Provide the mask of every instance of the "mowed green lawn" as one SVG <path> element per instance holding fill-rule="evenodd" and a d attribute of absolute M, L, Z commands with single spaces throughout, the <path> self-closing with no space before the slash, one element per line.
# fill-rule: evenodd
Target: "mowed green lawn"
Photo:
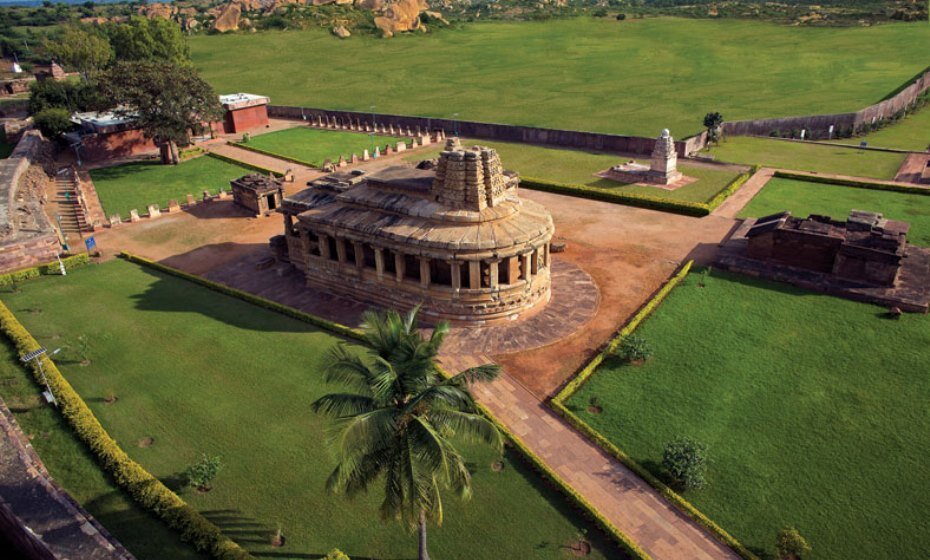
<path fill-rule="evenodd" d="M 526 144 L 463 139 L 462 143 L 466 146 L 477 144 L 491 147 L 497 150 L 505 169 L 516 171 L 525 177 L 562 183 L 583 185 L 605 190 L 648 195 L 673 200 L 695 202 L 706 202 L 731 182 L 739 173 L 733 170 L 722 168 L 718 169 L 707 165 L 692 165 L 681 163 L 678 168 L 686 175 L 698 179 L 693 183 L 672 191 L 651 187 L 623 184 L 593 175 L 630 159 L 618 155 L 544 147 Z M 411 162 L 437 157 L 442 148 L 438 147 L 416 151 L 405 159 Z M 648 164 L 648 160 L 637 161 Z"/>
<path fill-rule="evenodd" d="M 925 151 L 930 149 L 930 107 L 924 107 L 916 113 L 874 132 L 855 138 L 839 140 L 840 142 L 858 145 L 862 140 L 867 141 L 870 146 L 916 151 Z"/>
<path fill-rule="evenodd" d="M 320 130 L 306 127 L 296 127 L 252 137 L 245 147 L 251 147 L 296 159 L 315 167 L 319 167 L 328 159 L 335 163 L 341 154 L 348 161 L 354 153 L 360 157 L 366 148 L 372 155 L 376 146 L 383 150 L 388 143 L 393 147 L 404 139 L 394 137 L 377 135 L 371 136 L 364 133 Z"/>
<path fill-rule="evenodd" d="M 13 412 L 17 422 L 42 460 L 52 477 L 60 484 L 140 560 L 159 560 L 168 558 L 182 560 L 197 560 L 202 558 L 192 547 L 180 541 L 179 535 L 171 530 L 159 520 L 137 507 L 131 499 L 120 491 L 99 468 L 93 457 L 76 437 L 54 408 L 44 403 L 40 395 L 41 389 L 33 380 L 32 376 L 20 365 L 14 349 L 4 337 L 0 342 L 0 397 Z"/>
<path fill-rule="evenodd" d="M 253 170 L 208 156 L 204 156 L 182 162 L 177 165 L 165 165 L 154 162 L 132 163 L 91 170 L 90 174 L 106 215 L 118 214 L 124 219 L 128 218 L 131 210 L 136 209 L 140 215 L 147 215 L 147 205 L 156 204 L 162 209 L 167 207 L 169 200 L 176 200 L 180 203 L 186 203 L 186 194 L 191 194 L 199 201 L 205 189 L 214 195 L 221 189 L 229 192 L 231 180 L 253 172 Z"/>
<path fill-rule="evenodd" d="M 756 164 L 769 167 L 892 180 L 905 158 L 905 154 L 870 150 L 862 150 L 817 144 L 787 141 L 754 137 L 730 136 L 718 145 L 706 151 L 720 161 L 749 164 Z"/>
<path fill-rule="evenodd" d="M 21 292 L 3 295 L 6 303 L 42 344 L 68 347 L 60 364 L 63 372 L 122 446 L 135 459 L 173 486 L 180 472 L 204 453 L 220 455 L 224 466 L 211 493 L 184 492 L 182 496 L 256 555 L 311 558 L 337 546 L 353 557 L 391 559 L 416 557 L 416 536 L 394 523 L 381 523 L 378 512 L 379 491 L 355 502 L 325 494 L 323 483 L 335 464 L 327 445 L 329 422 L 310 411 L 310 403 L 323 394 L 345 389 L 323 383 L 320 364 L 325 352 L 339 339 L 310 325 L 120 260 L 74 271 L 66 277 L 45 277 L 20 285 Z M 594 558 L 618 558 L 620 553 L 519 459 L 508 455 L 503 473 L 491 470 L 495 455 L 486 449 L 465 449 L 473 470 L 475 499 L 465 505 L 449 495 L 445 501 L 445 524 L 430 531 L 431 551 L 436 558 L 564 558 L 566 546 L 584 529 L 595 544 Z M 90 365 L 82 367 L 76 354 L 78 335 L 88 337 Z M 279 522 L 288 540 L 285 549 L 272 549 L 268 541 Z M 113 405 L 102 401 L 109 391 L 119 398 Z M 155 438 L 150 448 L 136 445 L 145 437 Z"/>
<path fill-rule="evenodd" d="M 805 217 L 811 214 L 827 215 L 839 220 L 845 220 L 851 209 L 880 212 L 887 218 L 909 222 L 911 226 L 908 236 L 910 242 L 917 245 L 930 246 L 930 196 L 895 192 L 873 190 L 777 178 L 773 178 L 750 202 L 740 213 L 740 217 L 762 217 L 789 209 L 794 216 Z"/>
<path fill-rule="evenodd" d="M 796 526 L 813 546 L 813 558 L 824 560 L 894 560 L 923 558 L 930 549 L 930 488 L 926 483 L 926 458 L 930 452 L 930 417 L 927 413 L 927 396 L 930 392 L 930 318 L 908 314 L 897 321 L 885 319 L 881 308 L 714 271 L 701 288 L 701 275 L 694 272 L 638 331 L 653 347 L 655 354 L 643 367 L 630 367 L 608 360 L 568 403 L 581 417 L 641 464 L 660 475 L 664 443 L 686 435 L 708 444 L 708 487 L 683 494 L 696 507 L 753 550 L 773 559 L 776 533 L 785 526 Z M 604 411 L 597 416 L 585 411 L 590 398 L 597 396 Z"/>
<path fill-rule="evenodd" d="M 617 21 L 612 18 L 585 17 L 566 21 L 469 23 L 460 29 L 397 36 L 388 40 L 362 34 L 341 42 L 324 29 L 190 36 L 192 59 L 205 78 L 220 92 L 248 91 L 270 96 L 274 104 L 430 116 L 655 137 L 666 126 L 677 138 L 699 132 L 704 114 L 719 110 L 727 120 L 853 111 L 880 100 L 928 65 L 930 29 L 925 22 L 867 27 L 791 27 L 738 19 L 704 20 L 668 18 Z"/>

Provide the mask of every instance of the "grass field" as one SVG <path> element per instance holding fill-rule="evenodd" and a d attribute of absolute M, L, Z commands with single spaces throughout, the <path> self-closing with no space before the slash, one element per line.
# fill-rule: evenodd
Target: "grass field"
<path fill-rule="evenodd" d="M 750 164 L 758 164 L 764 166 L 796 170 L 884 179 L 893 179 L 898 169 L 904 160 L 905 154 L 867 150 L 861 150 L 816 144 L 786 141 L 753 137 L 732 136 L 727 138 L 718 146 L 713 147 L 706 151 L 720 161 Z"/>
<path fill-rule="evenodd" d="M 659 188 L 619 183 L 594 176 L 596 172 L 603 171 L 627 159 L 617 155 L 553 148 L 522 144 L 463 139 L 463 145 L 479 144 L 495 148 L 498 152 L 505 169 L 516 171 L 523 176 L 563 183 L 576 184 L 613 191 L 648 195 L 677 201 L 706 202 L 721 190 L 738 175 L 738 171 L 712 168 L 708 166 L 680 164 L 678 169 L 686 175 L 696 178 L 696 182 L 670 192 Z M 414 162 L 438 156 L 440 147 L 415 152 L 405 159 Z M 639 161 L 648 164 L 646 160 Z"/>
<path fill-rule="evenodd" d="M 739 217 L 760 217 L 787 210 L 798 216 L 805 217 L 811 214 L 829 215 L 835 219 L 844 220 L 852 209 L 881 212 L 888 218 L 906 221 L 912 224 L 907 239 L 915 245 L 930 246 L 930 196 L 864 189 L 778 178 L 773 178 L 750 202 L 741 212 Z"/>
<path fill-rule="evenodd" d="M 132 209 L 138 210 L 140 215 L 146 215 L 148 204 L 158 204 L 162 209 L 167 207 L 168 201 L 172 199 L 184 204 L 189 193 L 199 200 L 204 189 L 215 195 L 220 189 L 230 191 L 229 181 L 252 172 L 246 168 L 211 157 L 205 156 L 182 162 L 177 165 L 165 165 L 153 162 L 133 163 L 91 170 L 90 174 L 106 215 L 119 214 L 126 220 Z"/>
<path fill-rule="evenodd" d="M 373 154 L 375 146 L 379 146 L 383 152 L 386 143 L 394 146 L 403 139 L 395 137 L 376 135 L 372 137 L 364 133 L 321 130 L 304 127 L 297 127 L 255 136 L 245 146 L 259 149 L 296 159 L 315 167 L 320 167 L 327 158 L 335 163 L 341 154 L 348 161 L 354 153 L 361 156 L 363 151 L 367 149 Z"/>
<path fill-rule="evenodd" d="M 681 436 L 690 436 L 709 445 L 708 487 L 684 494 L 695 506 L 752 549 L 771 559 L 777 530 L 794 525 L 813 545 L 813 558 L 825 560 L 865 559 L 894 560 L 923 557 L 930 546 L 930 488 L 926 483 L 926 458 L 930 450 L 930 419 L 926 406 L 930 376 L 919 375 L 930 361 L 930 323 L 925 315 L 906 315 L 899 321 L 884 320 L 882 308 L 715 272 L 700 287 L 701 275 L 693 274 L 639 330 L 656 354 L 642 367 L 630 367 L 608 360 L 568 403 L 588 423 L 660 477 L 663 444 Z M 587 413 L 587 404 L 592 396 L 600 398 L 601 415 Z"/>
<path fill-rule="evenodd" d="M 159 560 L 167 558 L 182 560 L 197 560 L 201 558 L 191 547 L 181 542 L 177 534 L 169 529 L 160 521 L 141 510 L 104 475 L 84 445 L 75 438 L 73 433 L 57 412 L 40 399 L 40 390 L 31 377 L 19 364 L 14 350 L 5 338 L 0 343 L 0 396 L 14 413 L 16 420 L 54 479 L 60 484 L 140 560 Z"/>
<path fill-rule="evenodd" d="M 926 22 L 868 27 L 790 27 L 738 19 L 707 20 L 658 18 L 618 22 L 609 17 L 535 22 L 489 22 L 425 35 L 411 34 L 387 40 L 361 35 L 340 42 L 326 30 L 280 31 L 251 34 L 200 35 L 189 37 L 194 64 L 219 92 L 247 91 L 270 96 L 274 104 L 382 112 L 463 119 L 648 136 L 653 137 L 667 126 L 677 138 L 698 132 L 705 113 L 719 110 L 727 120 L 852 111 L 880 100 L 927 66 L 930 32 Z M 314 53 L 313 57 L 289 56 L 285 53 Z"/>
<path fill-rule="evenodd" d="M 203 452 L 222 456 L 224 467 L 211 493 L 184 492 L 183 497 L 256 555 L 312 558 L 338 546 L 353 557 L 392 559 L 415 557 L 416 537 L 394 523 L 380 523 L 377 510 L 378 492 L 354 502 L 324 494 L 324 480 L 335 464 L 326 446 L 328 421 L 311 413 L 309 404 L 322 394 L 340 389 L 321 383 L 321 354 L 338 340 L 310 325 L 121 261 L 75 270 L 66 279 L 45 277 L 20 285 L 20 293 L 4 294 L 4 301 L 42 343 L 72 348 L 61 362 L 62 371 L 125 450 L 155 474 L 174 487 L 180 472 Z M 508 456 L 503 472 L 492 471 L 493 452 L 468 449 L 465 456 L 472 460 L 475 498 L 465 505 L 447 496 L 444 526 L 430 530 L 431 552 L 438 558 L 564 558 L 563 548 L 590 526 L 518 459 Z M 618 551 L 591 529 L 596 559 L 620 557 Z M 74 355 L 76 336 L 88 336 L 90 365 L 82 367 Z M 279 522 L 288 540 L 285 549 L 272 549 L 267 542 Z M 119 400 L 107 405 L 102 398 L 111 390 Z M 136 444 L 145 437 L 154 437 L 154 444 L 144 448 Z"/>
<path fill-rule="evenodd" d="M 870 146 L 917 151 L 925 151 L 930 149 L 930 107 L 924 107 L 918 112 L 882 129 L 860 137 L 840 140 L 840 142 L 858 145 L 863 140 L 867 141 Z"/>

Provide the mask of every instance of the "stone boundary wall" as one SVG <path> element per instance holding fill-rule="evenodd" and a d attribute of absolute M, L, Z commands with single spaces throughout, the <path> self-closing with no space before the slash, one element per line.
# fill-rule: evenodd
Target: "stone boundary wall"
<path fill-rule="evenodd" d="M 39 131 L 29 131 L 23 135 L 8 159 L 0 160 L 0 272 L 5 272 L 54 260 L 59 251 L 59 239 L 57 231 L 44 213 L 42 201 L 33 197 L 31 193 L 20 193 L 21 182 L 27 171 L 38 159 L 44 139 Z M 31 218 L 33 226 L 25 229 L 20 226 L 20 213 L 26 213 Z"/>
<path fill-rule="evenodd" d="M 888 118 L 906 109 L 916 101 L 918 97 L 930 88 L 930 67 L 899 92 L 889 98 L 855 112 L 821 115 L 799 116 L 725 122 L 723 128 L 725 134 L 738 135 L 768 136 L 774 131 L 784 132 L 806 130 L 806 137 L 812 139 L 829 138 L 829 126 L 834 125 L 834 135 L 858 132 L 864 127 Z"/>
<path fill-rule="evenodd" d="M 326 120 L 335 119 L 337 123 L 353 123 L 362 127 L 366 125 L 391 126 L 398 128 L 418 129 L 423 132 L 441 130 L 448 136 L 456 134 L 463 137 L 497 141 L 523 143 L 647 156 L 651 155 L 656 139 L 650 138 L 568 130 L 553 129 L 494 123 L 411 116 L 333 110 L 288 106 L 268 105 L 269 117 L 296 120 L 304 120 L 320 118 Z M 703 133 L 674 143 L 679 157 L 687 157 L 704 148 L 707 136 Z M 656 136 L 662 131 L 656 130 Z"/>
<path fill-rule="evenodd" d="M 13 451 L 22 473 L 42 491 L 30 491 L 18 499 L 0 497 L 0 530 L 6 538 L 28 553 L 28 560 L 56 560 L 67 557 L 76 557 L 113 560 L 135 560 L 134 556 L 101 525 L 92 515 L 83 509 L 50 475 L 44 465 L 3 400 L 0 398 L 0 437 L 6 440 L 5 449 Z M 27 526 L 15 513 L 16 501 L 29 503 L 30 515 L 39 519 L 44 519 L 46 526 L 36 528 L 48 531 L 52 541 L 59 541 L 67 534 L 79 534 L 81 542 L 48 542 L 31 527 Z M 48 501 L 38 516 L 33 510 L 37 504 Z M 4 484 L 17 481 L 4 480 Z"/>

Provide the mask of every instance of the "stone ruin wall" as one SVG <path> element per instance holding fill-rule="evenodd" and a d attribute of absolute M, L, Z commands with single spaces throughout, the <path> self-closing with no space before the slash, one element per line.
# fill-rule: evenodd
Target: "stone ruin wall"
<path fill-rule="evenodd" d="M 295 120 L 336 118 L 341 122 L 355 122 L 372 124 L 372 118 L 378 125 L 427 130 L 443 130 L 447 136 L 453 136 L 457 132 L 460 137 L 497 141 L 523 143 L 649 156 L 653 150 L 656 138 L 617 135 L 602 133 L 552 129 L 514 125 L 410 116 L 344 111 L 334 111 L 323 109 L 268 105 L 269 117 Z M 706 135 L 703 133 L 675 143 L 679 157 L 686 157 L 700 151 L 706 145 Z"/>
<path fill-rule="evenodd" d="M 8 159 L 0 160 L 0 273 L 54 261 L 59 251 L 59 238 L 56 230 L 44 212 L 42 200 L 44 182 L 47 178 L 40 162 L 45 141 L 37 130 L 25 133 Z"/>
<path fill-rule="evenodd" d="M 930 67 L 901 91 L 887 99 L 854 112 L 823 115 L 815 115 L 748 120 L 725 122 L 723 126 L 724 133 L 730 135 L 745 135 L 768 136 L 775 131 L 785 132 L 807 130 L 806 139 L 825 139 L 829 137 L 829 126 L 834 125 L 834 138 L 837 134 L 851 130 L 856 131 L 861 127 L 883 119 L 889 118 L 900 111 L 904 110 L 916 101 L 918 97 L 930 88 Z"/>

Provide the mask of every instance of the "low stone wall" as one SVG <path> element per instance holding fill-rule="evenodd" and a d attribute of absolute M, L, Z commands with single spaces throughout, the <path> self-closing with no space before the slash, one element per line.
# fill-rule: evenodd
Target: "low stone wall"
<path fill-rule="evenodd" d="M 325 109 L 269 105 L 268 112 L 270 117 L 297 120 L 308 120 L 315 119 L 334 120 L 339 124 L 353 124 L 360 129 L 367 125 L 388 126 L 425 132 L 443 130 L 446 135 L 497 141 L 524 143 L 638 155 L 651 155 L 656 139 L 652 138 L 502 124 L 425 117 L 329 110 Z M 702 134 L 675 143 L 679 157 L 687 157 L 702 149 L 706 142 L 706 136 Z"/>
<path fill-rule="evenodd" d="M 55 260 L 59 250 L 59 243 L 58 233 L 45 214 L 42 201 L 36 193 L 26 185 L 24 179 L 31 166 L 36 162 L 42 149 L 43 138 L 38 131 L 30 131 L 24 134 L 9 158 L 0 161 L 0 273 L 9 271 Z"/>
<path fill-rule="evenodd" d="M 725 135 L 745 135 L 768 136 L 774 133 L 786 134 L 791 133 L 799 134 L 801 130 L 806 130 L 805 137 L 809 139 L 822 139 L 830 137 L 830 127 L 833 126 L 833 137 L 846 136 L 861 132 L 865 128 L 895 115 L 913 106 L 920 96 L 930 88 L 930 67 L 898 92 L 889 98 L 855 112 L 833 114 L 784 117 L 726 122 L 723 126 Z"/>

